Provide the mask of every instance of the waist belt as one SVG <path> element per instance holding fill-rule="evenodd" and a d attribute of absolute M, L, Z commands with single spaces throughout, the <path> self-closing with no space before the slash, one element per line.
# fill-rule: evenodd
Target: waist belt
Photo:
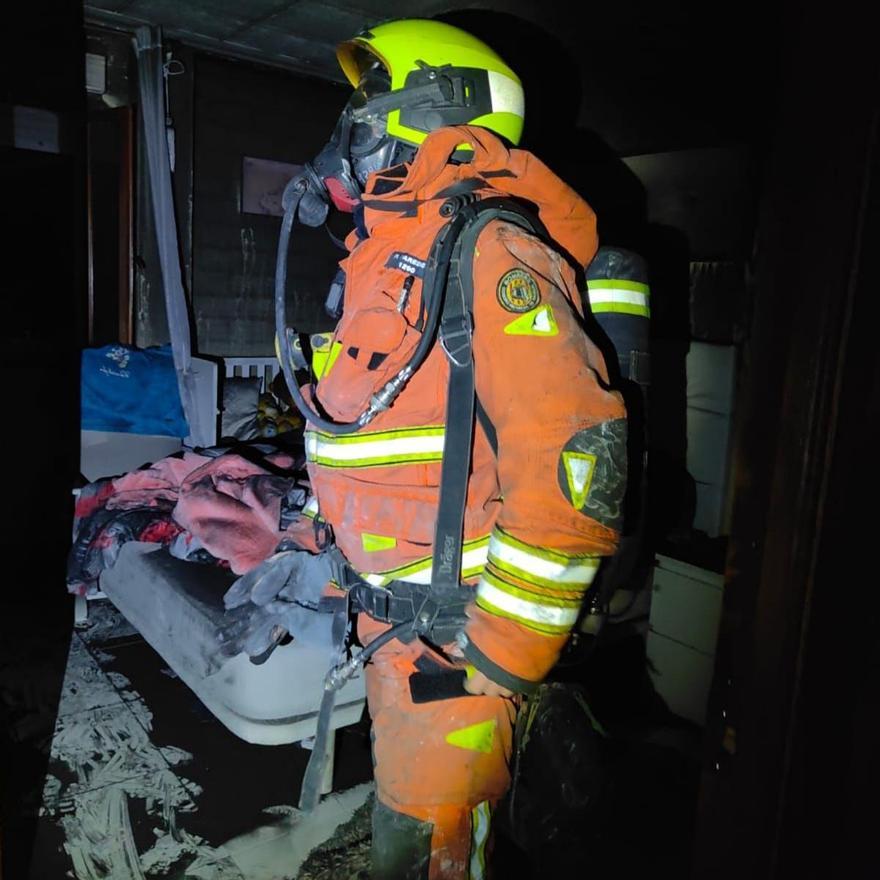
<path fill-rule="evenodd" d="M 359 576 L 345 560 L 339 558 L 335 567 L 334 577 L 339 586 L 348 590 L 353 611 L 363 612 L 381 622 L 395 625 L 409 622 L 413 624 L 412 637 L 420 635 L 439 645 L 451 642 L 466 623 L 466 609 L 473 596 L 474 588 L 463 584 L 454 594 L 439 601 L 432 595 L 431 586 L 395 580 L 383 586 L 372 585 Z"/>
<path fill-rule="evenodd" d="M 384 587 L 378 587 L 365 583 L 352 587 L 351 594 L 354 608 L 381 622 L 395 624 L 413 621 L 414 634 L 423 635 L 438 645 L 451 642 L 466 623 L 466 608 L 473 594 L 473 588 L 462 586 L 460 595 L 441 605 L 436 605 L 430 595 L 430 587 L 396 581 Z"/>

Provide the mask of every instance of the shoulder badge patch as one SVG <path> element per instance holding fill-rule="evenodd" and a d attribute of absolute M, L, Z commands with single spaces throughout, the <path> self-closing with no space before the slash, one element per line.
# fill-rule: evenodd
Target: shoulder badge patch
<path fill-rule="evenodd" d="M 525 270 L 517 268 L 509 271 L 503 275 L 498 284 L 497 291 L 497 298 L 503 308 L 513 313 L 523 313 L 531 310 L 537 306 L 541 300 L 540 290 L 537 282 L 533 276 Z"/>

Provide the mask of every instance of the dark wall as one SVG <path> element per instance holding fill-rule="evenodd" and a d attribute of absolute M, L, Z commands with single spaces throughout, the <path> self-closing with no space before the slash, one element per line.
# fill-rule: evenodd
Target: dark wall
<path fill-rule="evenodd" d="M 273 290 L 279 217 L 241 213 L 242 160 L 246 156 L 300 164 L 314 157 L 328 139 L 348 92 L 340 86 L 265 68 L 202 56 L 196 58 L 195 81 L 193 255 L 193 297 L 199 352 L 217 355 L 272 354 L 274 337 Z M 323 312 L 323 302 L 336 268 L 335 264 L 342 255 L 322 229 L 295 228 L 291 251 L 288 290 L 294 289 L 296 298 L 289 297 L 289 320 L 300 330 L 310 332 L 328 328 L 332 322 Z"/>
<path fill-rule="evenodd" d="M 763 194 L 754 265 L 756 292 L 737 449 L 737 491 L 707 737 L 694 878 L 876 877 L 878 673 L 878 595 L 874 585 L 876 529 L 872 510 L 878 483 L 874 462 L 878 424 L 878 354 L 875 319 L 878 278 L 880 64 L 867 11 L 845 4 L 832 15 L 811 5 L 791 4 L 789 28 L 780 50 L 784 71 L 776 131 Z"/>
<path fill-rule="evenodd" d="M 134 139 L 137 127 L 136 112 L 136 71 L 131 34 L 90 27 L 86 33 L 86 51 L 103 60 L 104 88 L 103 93 L 91 92 L 87 95 L 89 266 L 89 290 L 88 339 L 93 346 L 132 341 L 132 228 Z"/>
<path fill-rule="evenodd" d="M 0 326 L 0 364 L 5 458 L 3 516 L 0 538 L 5 574 L 0 611 L 0 872 L 6 878 L 25 878 L 36 825 L 35 794 L 42 789 L 72 623 L 72 603 L 63 586 L 72 519 L 72 489 L 77 483 L 79 448 L 79 347 L 83 344 L 86 282 L 84 41 L 81 4 L 25 4 L 4 11 L 5 44 L 0 69 L 0 190 L 3 194 L 3 317 Z M 54 134 L 39 144 L 23 123 L 29 118 L 42 120 Z"/>
<path fill-rule="evenodd" d="M 24 10 L 11 23 L 22 58 L 40 57 L 40 63 L 15 70 L 15 53 L 3 53 L 11 68 L 2 72 L 0 90 L 0 169 L 5 225 L 3 240 L 3 319 L 0 323 L 0 362 L 3 376 L 4 446 L 12 454 L 7 472 L 5 511 L 8 517 L 0 531 L 5 557 L 26 565 L 34 552 L 50 567 L 25 590 L 63 598 L 63 559 L 70 533 L 71 493 L 78 473 L 78 347 L 83 343 L 86 287 L 84 37 L 80 12 L 72 4 L 41 18 Z M 40 144 L 22 123 L 30 113 L 55 133 Z"/>

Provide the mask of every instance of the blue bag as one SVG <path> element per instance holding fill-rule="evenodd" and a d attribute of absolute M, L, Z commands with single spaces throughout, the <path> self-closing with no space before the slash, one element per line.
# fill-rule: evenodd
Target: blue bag
<path fill-rule="evenodd" d="M 190 433 L 182 408 L 170 344 L 144 349 L 119 344 L 83 350 L 81 364 L 81 429 L 168 436 L 183 438 Z"/>

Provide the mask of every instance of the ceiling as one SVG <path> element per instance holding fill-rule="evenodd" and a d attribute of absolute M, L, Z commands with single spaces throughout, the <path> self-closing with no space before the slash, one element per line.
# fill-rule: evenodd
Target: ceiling
<path fill-rule="evenodd" d="M 268 64 L 342 83 L 334 47 L 364 28 L 395 17 L 438 18 L 462 27 L 489 42 L 522 77 L 526 90 L 531 144 L 543 134 L 549 142 L 566 140 L 565 126 L 594 130 L 620 155 L 674 147 L 722 144 L 741 139 L 761 124 L 760 116 L 772 95 L 772 60 L 779 52 L 777 0 L 737 0 L 736 5 L 709 4 L 702 0 L 577 0 L 405 0 L 266 0 L 84 0 L 86 22 L 127 32 L 142 24 L 161 24 L 165 36 L 208 52 Z"/>
<path fill-rule="evenodd" d="M 165 35 L 195 47 L 225 55 L 270 63 L 333 80 L 343 80 L 335 56 L 335 45 L 364 28 L 395 15 L 401 5 L 385 0 L 236 0 L 85 0 L 85 19 L 92 23 L 128 30 L 143 24 L 160 24 Z M 440 0 L 406 0 L 407 16 L 428 18 L 469 5 Z M 533 5 L 501 2 L 498 7 Z M 480 4 L 484 9 L 494 4 Z"/>

